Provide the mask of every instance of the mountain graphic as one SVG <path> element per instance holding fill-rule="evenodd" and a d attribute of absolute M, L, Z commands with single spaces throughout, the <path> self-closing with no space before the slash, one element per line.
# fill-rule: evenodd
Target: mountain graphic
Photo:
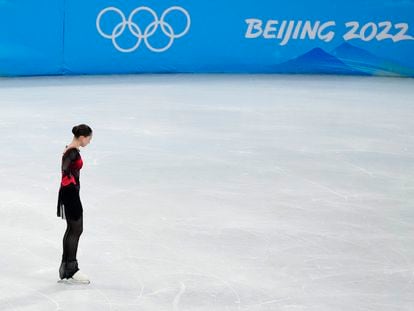
<path fill-rule="evenodd" d="M 331 54 L 348 66 L 353 69 L 364 72 L 368 74 L 376 75 L 397 76 L 414 76 L 414 70 L 390 60 L 384 59 L 373 54 L 363 49 L 354 46 L 346 42 L 345 42 L 333 50 Z"/>
<path fill-rule="evenodd" d="M 359 68 L 353 68 L 349 66 L 345 63 L 336 57 L 328 53 L 320 48 L 315 48 L 298 57 L 283 63 L 276 65 L 272 66 L 272 70 L 276 72 L 283 72 L 307 74 L 308 73 L 334 74 L 357 75 L 367 75 L 371 74 L 357 69 Z"/>

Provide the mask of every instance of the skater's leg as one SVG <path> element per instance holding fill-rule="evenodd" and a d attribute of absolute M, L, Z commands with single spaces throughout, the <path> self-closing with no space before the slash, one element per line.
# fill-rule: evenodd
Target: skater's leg
<path fill-rule="evenodd" d="M 77 220 L 71 220 L 67 219 L 67 229 L 64 236 L 63 243 L 63 259 L 67 261 L 72 261 L 76 260 L 77 251 L 78 247 L 79 239 L 83 231 L 83 217 L 81 217 Z"/>
<path fill-rule="evenodd" d="M 66 261 L 67 259 L 67 250 L 66 252 L 67 245 L 66 247 L 67 243 L 67 239 L 70 229 L 70 227 L 68 223 L 67 226 L 63 239 L 63 247 L 62 262 Z"/>
<path fill-rule="evenodd" d="M 67 239 L 70 231 L 70 227 L 68 223 L 67 226 L 63 239 L 63 251 L 61 263 L 59 270 L 59 274 L 60 278 L 61 279 L 65 278 L 66 265 L 67 261 L 67 250 L 66 252 L 67 246 Z"/>
<path fill-rule="evenodd" d="M 83 231 L 83 218 L 81 217 L 77 220 L 71 220 L 67 219 L 67 228 L 63 240 L 63 249 L 62 262 L 59 270 L 59 274 L 61 279 L 65 278 L 69 278 L 79 270 L 78 265 L 76 258 L 79 240 L 80 236 Z"/>

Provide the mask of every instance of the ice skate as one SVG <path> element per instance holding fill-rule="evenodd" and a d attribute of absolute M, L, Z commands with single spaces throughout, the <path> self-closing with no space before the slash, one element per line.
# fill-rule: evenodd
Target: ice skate
<path fill-rule="evenodd" d="M 57 281 L 60 283 L 81 284 L 89 284 L 90 282 L 88 276 L 81 272 L 80 271 L 78 267 L 78 263 L 75 259 L 74 261 L 70 261 L 66 263 L 66 264 L 62 269 L 62 265 L 60 271 L 60 275 L 61 280 Z M 61 272 L 63 269 L 65 271 Z"/>
<path fill-rule="evenodd" d="M 73 276 L 69 278 L 65 278 L 58 281 L 58 283 L 75 284 L 90 284 L 90 280 L 89 280 L 88 276 L 80 271 L 77 271 Z"/>
<path fill-rule="evenodd" d="M 80 271 L 77 271 L 71 278 L 65 279 L 64 279 L 66 283 L 75 284 L 90 284 L 90 280 L 89 280 L 88 276 Z"/>

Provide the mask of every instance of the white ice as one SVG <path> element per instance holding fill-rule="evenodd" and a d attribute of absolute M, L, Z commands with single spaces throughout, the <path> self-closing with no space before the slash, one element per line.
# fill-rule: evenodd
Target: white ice
<path fill-rule="evenodd" d="M 0 310 L 79 310 L 264 311 L 363 311 L 414 310 L 414 79 L 321 76 L 224 75 L 140 75 L 142 76 L 0 78 Z M 72 138 L 71 128 L 80 122 L 90 125 L 95 130 L 91 144 L 81 150 L 84 166 L 81 172 L 81 197 L 84 208 L 84 231 L 80 240 L 78 258 L 81 270 L 91 278 L 91 284 L 75 286 L 57 283 L 65 221 L 56 217 L 57 192 L 59 187 L 61 153 Z"/>

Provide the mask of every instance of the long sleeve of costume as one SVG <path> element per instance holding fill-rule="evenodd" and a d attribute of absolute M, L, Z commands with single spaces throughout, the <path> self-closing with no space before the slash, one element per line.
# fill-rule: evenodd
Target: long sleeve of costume
<path fill-rule="evenodd" d="M 76 161 L 79 157 L 79 152 L 75 149 L 73 148 L 70 150 L 63 156 L 62 161 L 62 186 L 66 186 L 72 183 L 76 185 L 80 182 L 78 182 L 79 176 L 79 170 L 76 170 Z"/>

